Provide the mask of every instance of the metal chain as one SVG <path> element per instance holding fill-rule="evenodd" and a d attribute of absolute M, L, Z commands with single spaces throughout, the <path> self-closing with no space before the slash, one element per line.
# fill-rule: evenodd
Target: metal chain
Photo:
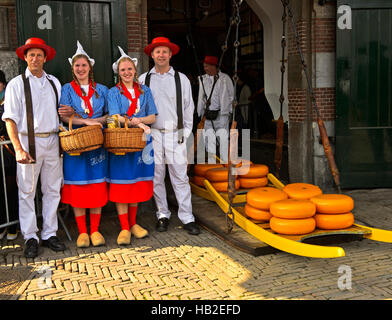
<path fill-rule="evenodd" d="M 281 0 L 284 8 L 282 17 L 283 27 L 281 45 L 282 49 L 281 72 L 281 92 L 279 100 L 280 104 L 280 115 L 282 115 L 283 111 L 283 103 L 285 99 L 284 94 L 284 74 L 286 69 L 285 64 L 285 49 L 287 44 L 286 39 L 286 33 L 287 13 L 287 0 Z"/>
<path fill-rule="evenodd" d="M 236 95 L 237 86 L 238 78 L 238 50 L 240 45 L 239 36 L 239 26 L 241 21 L 240 12 L 240 7 L 243 1 L 244 0 L 233 0 L 233 4 L 234 10 L 233 17 L 231 21 L 231 26 L 235 24 L 236 25 L 235 36 L 235 40 L 233 44 L 234 48 L 234 74 L 232 78 L 234 82 L 234 95 L 232 104 L 233 106 L 232 119 L 234 122 L 235 114 L 238 103 Z M 234 213 L 232 210 L 232 203 L 234 198 L 236 194 L 235 190 L 235 178 L 232 173 L 232 166 L 231 161 L 229 161 L 228 188 L 229 207 L 228 211 L 226 215 L 227 233 L 229 233 L 232 231 L 234 224 Z M 226 46 L 225 50 L 227 50 L 227 37 L 226 39 L 225 46 Z M 229 157 L 230 160 L 230 154 Z"/>

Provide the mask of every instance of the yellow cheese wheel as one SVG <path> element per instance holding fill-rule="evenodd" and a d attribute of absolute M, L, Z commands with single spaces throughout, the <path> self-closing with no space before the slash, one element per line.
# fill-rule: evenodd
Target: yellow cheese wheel
<path fill-rule="evenodd" d="M 247 216 L 255 220 L 264 221 L 269 221 L 272 216 L 271 215 L 269 211 L 258 209 L 253 207 L 248 204 L 246 204 L 244 209 Z"/>
<path fill-rule="evenodd" d="M 195 184 L 202 187 L 205 187 L 203 181 L 207 178 L 199 176 L 194 176 L 191 181 Z"/>
<path fill-rule="evenodd" d="M 261 164 L 252 164 L 254 165 L 247 166 L 247 165 L 237 168 L 237 175 L 241 178 L 256 178 L 265 177 L 269 172 L 268 166 Z"/>
<path fill-rule="evenodd" d="M 282 200 L 272 203 L 270 207 L 270 212 L 274 217 L 290 219 L 301 219 L 308 218 L 314 216 L 316 211 L 316 207 L 314 203 L 309 200 L 297 199 L 288 199 L 286 200 Z"/>
<path fill-rule="evenodd" d="M 240 187 L 246 189 L 250 189 L 258 187 L 264 187 L 268 185 L 268 179 L 267 177 L 257 178 L 242 178 L 239 175 Z"/>
<path fill-rule="evenodd" d="M 264 210 L 269 210 L 271 203 L 281 200 L 287 199 L 288 198 L 287 194 L 280 190 L 272 187 L 258 187 L 260 188 L 255 188 L 249 191 L 248 192 L 246 198 L 248 204 L 256 208 Z"/>
<path fill-rule="evenodd" d="M 293 183 L 286 185 L 283 189 L 283 191 L 287 193 L 289 197 L 289 198 L 298 199 L 309 199 L 318 195 L 322 194 L 322 191 L 318 186 L 306 183 Z"/>
<path fill-rule="evenodd" d="M 316 227 L 316 223 L 314 218 L 296 219 L 285 219 L 274 217 L 270 218 L 270 227 L 274 232 L 282 234 L 293 235 L 298 235 L 310 233 L 314 231 Z"/>
<path fill-rule="evenodd" d="M 337 214 L 351 212 L 354 207 L 354 201 L 350 196 L 341 194 L 324 194 L 317 196 L 310 199 L 316 206 L 317 213 L 332 214 Z"/>
<path fill-rule="evenodd" d="M 214 168 L 223 167 L 223 165 L 221 164 L 195 164 L 194 167 L 194 175 L 196 176 L 200 176 L 204 177 L 207 170 Z"/>
<path fill-rule="evenodd" d="M 353 225 L 354 221 L 354 217 L 352 213 L 348 212 L 349 213 L 337 214 L 316 214 L 314 217 L 316 221 L 317 228 L 321 229 L 330 230 L 342 229 L 347 228 Z"/>
<path fill-rule="evenodd" d="M 228 180 L 228 168 L 224 167 L 221 167 L 217 168 L 213 168 L 206 171 L 205 175 L 206 179 L 212 182 L 227 182 Z"/>
<path fill-rule="evenodd" d="M 228 184 L 228 182 L 226 181 L 224 182 L 211 182 L 211 185 L 217 190 L 215 191 L 222 192 L 227 192 Z M 236 179 L 235 183 L 235 187 L 237 191 L 240 187 L 240 183 L 238 179 Z"/>

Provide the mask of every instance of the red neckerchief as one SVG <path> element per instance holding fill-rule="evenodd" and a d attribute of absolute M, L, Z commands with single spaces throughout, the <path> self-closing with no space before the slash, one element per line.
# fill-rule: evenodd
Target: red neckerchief
<path fill-rule="evenodd" d="M 126 97 L 131 101 L 131 103 L 128 109 L 127 113 L 130 118 L 134 113 L 137 107 L 137 101 L 140 95 L 139 88 L 138 89 L 139 85 L 135 82 L 133 82 L 133 87 L 135 94 L 135 98 L 132 97 L 132 96 L 126 87 L 122 82 L 120 87 L 120 83 L 116 85 L 122 94 Z"/>
<path fill-rule="evenodd" d="M 89 110 L 88 116 L 91 118 L 93 114 L 93 109 L 91 105 L 90 100 L 94 93 L 94 89 L 93 91 L 91 80 L 89 83 L 89 89 L 87 97 L 86 95 L 85 97 L 82 93 L 81 87 L 73 80 L 71 83 L 71 85 L 76 93 L 85 103 L 85 104 Z"/>

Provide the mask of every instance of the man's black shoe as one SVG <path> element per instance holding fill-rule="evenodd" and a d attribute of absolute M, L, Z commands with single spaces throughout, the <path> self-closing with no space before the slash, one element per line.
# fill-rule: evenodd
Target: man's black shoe
<path fill-rule="evenodd" d="M 184 224 L 183 227 L 189 234 L 194 235 L 198 235 L 200 232 L 200 230 L 198 226 L 195 222 L 189 222 L 191 223 Z"/>
<path fill-rule="evenodd" d="M 169 222 L 169 219 L 167 218 L 160 218 L 157 223 L 156 228 L 156 230 L 160 232 L 164 232 L 167 231 Z"/>
<path fill-rule="evenodd" d="M 62 251 L 66 250 L 66 248 L 64 244 L 56 237 L 58 236 L 53 236 L 46 240 L 42 240 L 42 246 L 47 247 L 54 251 Z"/>
<path fill-rule="evenodd" d="M 26 246 L 24 252 L 24 256 L 27 258 L 34 258 L 38 256 L 38 242 L 35 238 L 31 238 L 26 242 Z"/>

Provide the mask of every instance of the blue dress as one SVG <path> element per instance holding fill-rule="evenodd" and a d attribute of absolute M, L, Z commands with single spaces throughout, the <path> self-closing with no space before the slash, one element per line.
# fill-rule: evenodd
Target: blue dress
<path fill-rule="evenodd" d="M 102 147 L 95 150 L 84 152 L 77 156 L 72 156 L 65 152 L 63 160 L 64 186 L 62 192 L 62 202 L 71 204 L 73 207 L 88 208 L 95 208 L 104 206 L 107 202 L 107 188 L 106 181 L 108 166 L 108 158 L 107 151 Z M 77 95 L 70 83 L 66 83 L 62 88 L 60 104 L 71 106 L 83 119 L 90 117 L 83 111 L 81 98 Z M 102 117 L 107 111 L 107 96 L 109 89 L 105 86 L 100 84 L 96 84 L 96 90 L 98 94 L 98 98 L 93 93 L 92 100 L 93 115 L 91 119 Z M 73 124 L 73 129 L 80 127 Z"/>
<path fill-rule="evenodd" d="M 113 202 L 128 203 L 136 203 L 149 200 L 152 196 L 152 183 L 154 175 L 154 163 L 151 133 L 147 137 L 147 142 L 146 146 L 142 151 L 127 153 L 124 155 L 115 155 L 109 151 L 109 167 L 107 181 L 110 183 L 109 188 L 109 200 Z M 126 115 L 130 105 L 130 101 L 121 93 L 117 87 L 114 87 L 109 90 L 108 97 L 108 112 L 110 116 L 115 114 Z M 154 114 L 158 114 L 150 89 L 146 86 L 142 85 L 143 94 L 141 93 L 139 97 L 139 101 L 140 109 L 135 111 L 133 117 L 145 117 Z"/>

